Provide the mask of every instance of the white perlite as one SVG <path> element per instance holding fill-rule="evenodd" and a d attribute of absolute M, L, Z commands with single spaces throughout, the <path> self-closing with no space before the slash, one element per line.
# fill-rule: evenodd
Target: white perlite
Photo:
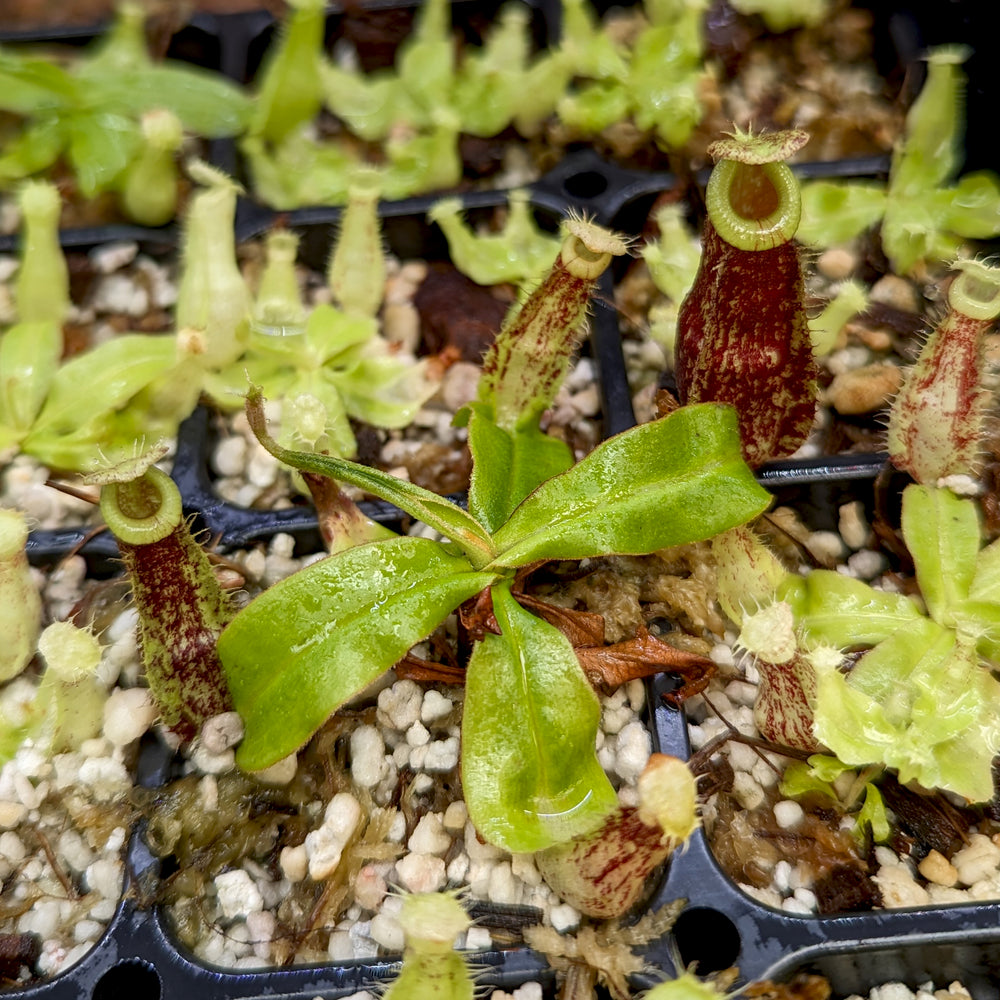
<path fill-rule="evenodd" d="M 873 987 L 865 998 L 858 994 L 853 994 L 845 1000 L 971 1000 L 971 995 L 965 986 L 956 981 L 949 984 L 947 988 L 935 989 L 933 983 L 929 982 L 923 984 L 913 991 L 903 983 L 898 982 L 888 983 Z"/>
<path fill-rule="evenodd" d="M 217 875 L 214 881 L 218 899 L 224 916 L 230 919 L 240 917 L 244 918 L 263 909 L 263 902 L 261 894 L 253 880 L 247 872 L 240 868 Z"/>
<path fill-rule="evenodd" d="M 339 865 L 343 851 L 356 831 L 362 819 L 362 809 L 357 799 L 347 791 L 334 796 L 326 808 L 323 824 L 316 830 L 307 835 L 305 841 L 309 875 L 314 881 L 321 881 L 330 877 Z"/>

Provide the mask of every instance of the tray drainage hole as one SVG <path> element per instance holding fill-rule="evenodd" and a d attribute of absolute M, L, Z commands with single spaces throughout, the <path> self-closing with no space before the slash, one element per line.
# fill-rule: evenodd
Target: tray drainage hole
<path fill-rule="evenodd" d="M 124 997 L 142 998 L 142 1000 L 161 1000 L 161 984 L 159 976 L 153 966 L 141 960 L 127 960 L 119 963 L 107 971 L 98 981 L 92 993 L 91 1000 L 119 1000 Z"/>
<path fill-rule="evenodd" d="M 608 187 L 608 179 L 602 174 L 596 171 L 583 171 L 566 178 L 563 185 L 564 189 L 569 195 L 579 198 L 594 198 L 604 193 Z"/>
<path fill-rule="evenodd" d="M 684 965 L 688 966 L 693 962 L 697 962 L 697 974 L 702 975 L 723 970 L 735 964 L 741 948 L 741 940 L 735 924 L 723 913 L 707 907 L 698 907 L 683 910 L 673 926 L 672 934 Z"/>

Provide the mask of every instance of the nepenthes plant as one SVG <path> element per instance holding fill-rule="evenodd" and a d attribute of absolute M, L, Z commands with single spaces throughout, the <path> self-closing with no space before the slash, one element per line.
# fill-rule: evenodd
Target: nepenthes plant
<path fill-rule="evenodd" d="M 471 818 L 482 836 L 510 851 L 533 852 L 591 831 L 616 807 L 616 796 L 595 755 L 599 703 L 568 638 L 523 598 L 521 580 L 527 570 L 549 560 L 574 560 L 611 553 L 640 554 L 713 535 L 758 514 L 770 501 L 740 456 L 735 414 L 729 406 L 712 403 L 682 408 L 671 415 L 610 438 L 575 465 L 568 447 L 540 431 L 541 416 L 565 374 L 593 282 L 624 244 L 598 226 L 570 220 L 560 255 L 550 274 L 505 327 L 486 359 L 480 397 L 467 416 L 474 467 L 467 510 L 417 486 L 343 459 L 285 450 L 267 436 L 259 391 L 248 394 L 248 413 L 257 435 L 278 458 L 300 470 L 354 485 L 393 503 L 437 532 L 441 539 L 397 536 L 354 545 L 299 571 L 254 599 L 221 634 L 218 647 L 234 703 L 247 728 L 236 759 L 247 770 L 261 769 L 299 749 L 337 708 L 390 668 L 467 601 L 489 610 L 467 665 L 461 776 Z"/>

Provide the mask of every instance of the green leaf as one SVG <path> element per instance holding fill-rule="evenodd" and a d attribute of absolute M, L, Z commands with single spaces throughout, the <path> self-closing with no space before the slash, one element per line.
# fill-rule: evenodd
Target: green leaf
<path fill-rule="evenodd" d="M 45 109 L 61 108 L 77 104 L 82 96 L 79 84 L 64 70 L 49 60 L 34 58 L 23 58 L 8 50 L 1 50 L 0 55 L 0 109 L 22 115 L 31 115 Z"/>
<path fill-rule="evenodd" d="M 88 199 L 111 187 L 138 151 L 141 143 L 141 132 L 138 122 L 121 114 L 112 112 L 101 112 L 88 115 L 76 114 L 68 125 L 70 131 L 68 157 L 76 174 L 81 194 Z"/>
<path fill-rule="evenodd" d="M 835 668 L 819 666 L 814 731 L 817 737 L 846 764 L 882 763 L 897 770 L 901 782 L 916 781 L 927 788 L 949 789 L 973 801 L 985 801 L 993 796 L 992 760 L 1000 743 L 1000 684 L 982 667 L 970 645 L 956 643 L 954 633 L 925 618 L 922 626 L 909 625 L 863 657 L 846 677 Z"/>
<path fill-rule="evenodd" d="M 427 0 L 420 8 L 413 31 L 400 47 L 396 57 L 397 74 L 402 89 L 419 111 L 427 115 L 428 121 L 434 110 L 449 107 L 449 92 L 454 80 L 455 47 L 450 36 L 452 11 L 448 0 Z"/>
<path fill-rule="evenodd" d="M 575 559 L 604 554 L 643 554 L 683 543 L 707 538 L 761 514 L 772 497 L 757 484 L 741 455 L 735 411 L 725 404 L 706 403 L 681 408 L 665 418 L 641 425 L 608 439 L 570 470 L 541 484 L 517 509 L 493 538 L 499 553 L 496 566 L 516 567 L 547 559 Z"/>
<path fill-rule="evenodd" d="M 619 79 L 609 78 L 588 83 L 562 98 L 557 105 L 557 114 L 560 121 L 570 128 L 581 131 L 584 135 L 594 135 L 614 123 L 628 118 L 631 104 L 630 95 L 626 87 Z"/>
<path fill-rule="evenodd" d="M 305 341 L 309 355 L 315 364 L 334 362 L 343 363 L 341 356 L 352 349 L 362 346 L 376 337 L 378 330 L 377 322 L 370 316 L 349 315 L 329 304 L 323 303 L 313 308 L 307 320 Z"/>
<path fill-rule="evenodd" d="M 900 724 L 909 719 L 917 692 L 912 683 L 918 665 L 926 657 L 936 662 L 948 653 L 954 644 L 954 635 L 931 620 L 920 617 L 897 630 L 862 656 L 850 673 L 850 686 L 877 700 L 884 710 L 887 718 L 893 724 Z"/>
<path fill-rule="evenodd" d="M 45 115 L 26 126 L 6 144 L 0 157 L 0 185 L 30 177 L 45 170 L 55 162 L 68 141 L 66 119 L 58 116 Z"/>
<path fill-rule="evenodd" d="M 366 74 L 359 69 L 347 70 L 325 59 L 320 66 L 321 81 L 325 102 L 329 110 L 344 122 L 353 134 L 368 142 L 379 142 L 387 136 L 397 117 L 407 117 L 398 110 L 409 101 L 395 73 L 384 71 Z"/>
<path fill-rule="evenodd" d="M 958 235 L 968 239 L 990 239 L 1000 233 L 1000 180 L 994 172 L 981 171 L 964 175 L 954 187 L 948 189 L 949 201 L 944 222 L 949 229 Z"/>
<path fill-rule="evenodd" d="M 885 183 L 871 182 L 822 180 L 804 182 L 801 187 L 802 207 L 801 220 L 795 236 L 800 241 L 813 247 L 826 247 L 851 240 L 865 230 L 877 224 L 885 212 L 887 200 Z"/>
<path fill-rule="evenodd" d="M 877 843 L 886 842 L 890 837 L 891 829 L 886 808 L 881 795 L 876 786 L 869 783 L 865 788 L 865 797 L 861 808 L 856 817 L 856 830 L 863 830 L 866 826 L 870 828 L 873 841 Z"/>
<path fill-rule="evenodd" d="M 847 771 L 854 769 L 850 766 L 845 764 L 835 757 L 824 754 L 813 754 L 808 759 L 808 770 L 819 780 L 831 783 Z"/>
<path fill-rule="evenodd" d="M 915 603 L 903 595 L 875 590 L 866 583 L 829 570 L 813 570 L 805 578 L 791 577 L 782 584 L 778 592 L 778 599 L 787 601 L 792 606 L 796 621 L 812 643 L 825 643 L 843 649 L 871 646 L 889 637 L 901 627 L 922 620 L 921 612 Z"/>
<path fill-rule="evenodd" d="M 510 516 L 515 507 L 544 481 L 567 470 L 573 463 L 572 453 L 565 443 L 542 432 L 534 425 L 512 431 L 499 427 L 492 418 L 492 406 L 474 402 L 469 408 L 468 439 L 473 461 L 473 467 L 469 493 L 469 511 L 491 531 L 496 531 Z"/>
<path fill-rule="evenodd" d="M 883 248 L 897 274 L 906 274 L 922 259 L 929 255 L 940 224 L 929 209 L 929 192 L 921 192 L 922 196 L 909 201 L 891 194 L 880 231 Z"/>
<path fill-rule="evenodd" d="M 824 779 L 808 764 L 804 761 L 790 761 L 786 767 L 781 777 L 780 786 L 781 795 L 790 798 L 797 798 L 812 794 L 819 794 L 836 802 L 839 800 L 830 780 Z M 850 770 L 846 765 L 841 765 L 841 770 Z"/>
<path fill-rule="evenodd" d="M 969 589 L 969 597 L 976 600 L 1000 603 L 1000 538 L 981 549 L 977 554 L 973 579 Z"/>
<path fill-rule="evenodd" d="M 902 192 L 916 194 L 939 187 L 951 178 L 960 164 L 961 150 L 961 133 L 964 126 L 963 106 L 966 84 L 966 75 L 960 66 L 972 52 L 966 46 L 942 45 L 930 50 L 926 57 L 928 73 L 920 92 L 907 113 L 903 141 L 895 148 L 891 170 L 891 183 Z"/>
<path fill-rule="evenodd" d="M 117 73 L 112 83 L 113 90 L 107 97 L 108 106 L 137 118 L 146 111 L 156 108 L 165 108 L 175 112 L 187 131 L 208 138 L 234 136 L 242 132 L 249 120 L 253 106 L 251 99 L 234 84 L 215 73 L 177 64 L 163 63 L 158 65 Z"/>
<path fill-rule="evenodd" d="M 504 584 L 492 588 L 493 604 L 502 635 L 488 635 L 476 645 L 468 665 L 462 736 L 462 784 L 472 823 L 485 839 L 511 852 L 534 852 L 590 831 L 617 805 L 617 798 L 595 755 L 595 739 L 600 716 L 599 701 L 584 675 L 570 643 L 557 629 L 520 608 Z"/>
<path fill-rule="evenodd" d="M 261 770 L 299 748 L 341 704 L 395 664 L 415 644 L 427 636 L 452 610 L 495 580 L 495 574 L 475 572 L 467 560 L 429 539 L 401 537 L 354 547 L 310 565 L 263 592 L 236 616 L 219 638 L 218 649 L 235 705 L 245 724 L 247 732 L 238 752 L 237 763 L 246 770 Z"/>
<path fill-rule="evenodd" d="M 328 377 L 338 388 L 347 411 L 354 418 L 378 427 L 401 428 L 409 425 L 420 408 L 436 391 L 437 385 L 426 377 L 426 365 L 385 354 L 384 356 L 366 356 L 344 372 L 331 372 Z"/>
<path fill-rule="evenodd" d="M 47 399 L 25 443 L 25 450 L 29 450 L 30 442 L 37 437 L 67 434 L 103 414 L 120 408 L 139 391 L 176 362 L 176 345 L 173 337 L 142 334 L 125 334 L 108 341 L 62 365 L 53 379 Z"/>
<path fill-rule="evenodd" d="M 63 347 L 62 325 L 54 322 L 18 323 L 0 336 L 0 424 L 8 425 L 24 432 L 28 431 L 42 406 L 59 364 Z"/>
<path fill-rule="evenodd" d="M 351 484 L 395 505 L 458 544 L 476 568 L 485 567 L 495 553 L 492 538 L 480 523 L 456 505 L 432 492 L 364 465 L 329 456 L 283 449 L 266 432 L 260 390 L 252 386 L 247 397 L 247 413 L 254 432 L 266 449 L 280 461 L 302 471 L 312 472 Z"/>
<path fill-rule="evenodd" d="M 903 534 L 914 561 L 916 576 L 930 616 L 944 626 L 953 622 L 953 612 L 969 595 L 981 542 L 981 533 L 976 503 L 972 500 L 959 498 L 949 490 L 911 484 L 903 491 L 902 526 Z"/>

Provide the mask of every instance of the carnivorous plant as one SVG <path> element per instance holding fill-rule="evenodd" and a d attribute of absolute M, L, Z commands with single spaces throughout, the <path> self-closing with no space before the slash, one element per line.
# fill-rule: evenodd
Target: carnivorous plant
<path fill-rule="evenodd" d="M 893 152 L 887 184 L 877 181 L 813 180 L 802 185 L 803 211 L 798 237 L 809 246 L 826 246 L 851 239 L 867 228 L 881 223 L 881 243 L 897 274 L 911 273 L 922 260 L 949 261 L 966 239 L 990 239 L 1000 233 L 1000 179 L 993 171 L 978 171 L 956 178 L 961 166 L 964 119 L 962 111 L 964 80 L 961 65 L 969 51 L 961 46 L 943 46 L 931 50 L 927 56 L 928 74 L 920 93 L 907 114 L 904 135 Z"/>
<path fill-rule="evenodd" d="M 769 502 L 740 457 L 732 409 L 716 403 L 690 407 L 607 440 L 574 466 L 567 446 L 541 435 L 538 418 L 566 369 L 588 293 L 620 243 L 597 226 L 571 222 L 554 270 L 505 327 L 485 367 L 483 396 L 471 408 L 469 434 L 474 466 L 468 511 L 410 483 L 344 460 L 284 450 L 266 436 L 259 392 L 251 390 L 247 408 L 257 435 L 278 458 L 298 468 L 357 486 L 391 502 L 439 533 L 444 540 L 400 536 L 357 545 L 299 571 L 254 599 L 222 633 L 218 647 L 236 707 L 247 727 L 237 760 L 245 769 L 261 769 L 299 748 L 337 707 L 387 670 L 466 601 L 475 598 L 493 613 L 467 664 L 462 763 L 463 787 L 472 820 L 483 837 L 509 850 L 529 853 L 593 830 L 616 805 L 615 794 L 594 753 L 600 706 L 569 641 L 558 629 L 522 606 L 518 572 L 547 560 L 577 559 L 607 553 L 643 553 L 713 534 L 755 515 Z"/>
<path fill-rule="evenodd" d="M 62 157 L 73 170 L 80 193 L 88 199 L 104 191 L 119 191 L 124 208 L 139 222 L 157 226 L 173 215 L 177 194 L 177 175 L 173 160 L 177 128 L 206 138 L 240 134 L 248 122 L 252 102 L 235 84 L 215 73 L 168 60 L 155 62 L 150 55 L 145 42 L 143 9 L 139 4 L 122 3 L 109 34 L 97 40 L 75 64 L 64 68 L 55 59 L 7 47 L 0 49 L 0 109 L 24 121 L 20 132 L 7 144 L 0 158 L 0 187 L 7 187 L 24 179 L 43 175 Z M 166 132 L 144 116 L 164 111 L 174 117 Z"/>
<path fill-rule="evenodd" d="M 713 543 L 721 569 L 720 592 L 728 613 L 743 624 L 740 641 L 756 656 L 763 683 L 755 715 L 764 736 L 812 752 L 825 747 L 849 767 L 881 764 L 896 769 L 901 782 L 915 780 L 925 787 L 948 789 L 972 801 L 985 801 L 993 795 L 992 760 L 1000 744 L 1000 685 L 989 669 L 1000 653 L 1000 541 L 983 547 L 977 503 L 942 488 L 912 484 L 903 493 L 902 534 L 913 560 L 923 603 L 830 570 L 812 570 L 803 577 L 785 571 L 745 528 L 724 534 Z M 774 608 L 783 613 L 785 643 L 777 650 L 772 629 L 765 643 L 753 636 L 753 618 Z M 845 655 L 863 653 L 845 674 Z"/>

